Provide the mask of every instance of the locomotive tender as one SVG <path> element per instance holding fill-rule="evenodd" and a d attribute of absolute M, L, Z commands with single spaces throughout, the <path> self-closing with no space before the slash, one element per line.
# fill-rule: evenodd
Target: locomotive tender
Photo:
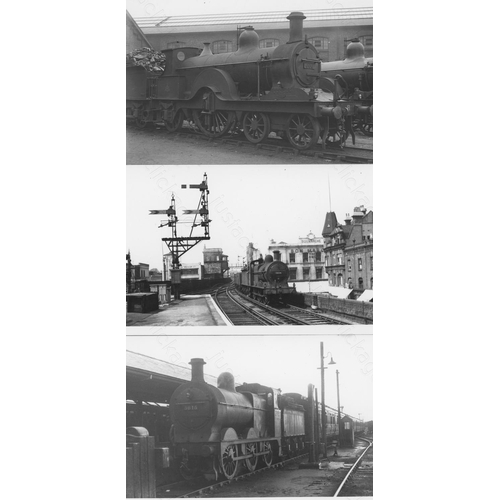
<path fill-rule="evenodd" d="M 200 358 L 193 358 L 190 363 L 192 367 L 192 380 L 178 387 L 170 400 L 172 455 L 182 474 L 188 478 L 198 473 L 215 474 L 216 479 L 222 475 L 228 479 L 235 477 L 243 466 L 249 471 L 255 470 L 258 464 L 269 467 L 276 458 L 297 453 L 305 449 L 306 445 L 315 439 L 306 432 L 306 420 L 311 418 L 312 413 L 307 403 L 304 408 L 300 394 L 281 395 L 279 390 L 259 384 L 244 384 L 235 388 L 233 375 L 227 372 L 220 374 L 217 388 L 204 381 L 203 369 L 204 361 Z M 328 412 L 329 422 L 332 415 Z"/>
<path fill-rule="evenodd" d="M 250 262 L 247 269 L 234 275 L 234 282 L 238 290 L 249 296 L 267 304 L 276 304 L 280 302 L 300 304 L 302 295 L 297 292 L 295 286 L 288 285 L 288 279 L 290 275 L 288 266 L 280 260 L 278 250 L 275 254 L 275 260 L 272 255 L 267 255 L 263 261 L 262 258 Z"/>
<path fill-rule="evenodd" d="M 351 122 L 356 113 L 356 106 L 350 101 L 340 97 L 342 90 L 337 80 L 325 76 L 321 78 L 321 62 L 317 50 L 303 36 L 303 12 L 292 12 L 287 18 L 290 22 L 290 35 L 288 43 L 271 48 L 259 48 L 259 35 L 249 26 L 239 36 L 239 49 L 234 53 L 212 54 L 208 43 L 201 53 L 197 47 L 185 47 L 162 50 L 166 59 L 164 72 L 159 77 L 140 66 L 127 66 L 127 118 L 135 119 L 137 126 L 144 126 L 148 123 L 164 123 L 168 131 L 178 131 L 185 120 L 194 123 L 206 136 L 219 137 L 235 127 L 241 129 L 251 143 L 260 143 L 272 132 L 286 137 L 293 147 L 302 150 L 317 144 L 321 134 L 323 144 L 334 143 L 342 146 L 350 132 L 354 140 Z"/>

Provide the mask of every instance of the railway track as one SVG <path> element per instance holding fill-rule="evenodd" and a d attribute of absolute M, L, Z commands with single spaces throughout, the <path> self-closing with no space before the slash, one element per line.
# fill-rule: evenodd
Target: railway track
<path fill-rule="evenodd" d="M 340 320 L 329 317 L 313 311 L 291 306 L 281 309 L 268 306 L 246 296 L 240 294 L 234 289 L 234 285 L 230 285 L 219 288 L 214 294 L 214 299 L 221 310 L 229 321 L 235 326 L 246 325 L 319 325 L 348 324 Z"/>
<path fill-rule="evenodd" d="M 277 323 L 265 317 L 254 308 L 248 307 L 238 301 L 230 294 L 228 285 L 218 289 L 212 294 L 215 301 L 218 306 L 230 323 L 236 326 L 265 325 L 275 325 Z"/>
<path fill-rule="evenodd" d="M 191 498 L 200 497 L 210 492 L 246 478 L 274 469 L 283 468 L 288 464 L 308 456 L 308 452 L 276 463 L 269 466 L 264 466 L 253 471 L 238 475 L 232 479 L 228 480 L 228 479 L 217 481 L 192 491 L 187 482 L 182 482 L 164 486 L 164 488 L 168 488 L 168 493 L 172 493 L 166 496 L 168 497 L 185 498 Z M 177 486 L 177 491 L 172 491 L 172 486 Z"/>
<path fill-rule="evenodd" d="M 258 144 L 253 144 L 246 140 L 243 134 L 235 133 L 216 138 L 206 136 L 192 126 L 183 128 L 177 132 L 169 133 L 166 137 L 175 140 L 183 138 L 205 141 L 213 145 L 231 145 L 241 147 L 253 148 L 300 156 L 313 157 L 332 161 L 336 163 L 350 163 L 369 164 L 373 163 L 373 149 L 365 147 L 346 146 L 338 149 L 328 145 L 324 150 L 321 143 L 306 150 L 299 150 L 294 148 L 285 140 L 278 137 L 269 137 Z"/>
<path fill-rule="evenodd" d="M 348 480 L 353 478 L 360 466 L 362 462 L 366 457 L 369 452 L 371 453 L 373 449 L 373 439 L 365 438 L 359 438 L 359 439 L 368 443 L 368 445 L 358 458 L 351 468 L 349 470 L 334 494 L 333 497 L 352 496 L 350 495 L 344 494 Z M 367 473 L 370 477 L 373 473 L 373 469 L 369 469 Z"/>

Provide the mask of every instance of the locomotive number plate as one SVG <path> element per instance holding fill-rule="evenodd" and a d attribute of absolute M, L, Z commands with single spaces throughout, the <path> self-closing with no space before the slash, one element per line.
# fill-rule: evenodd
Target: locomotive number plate
<path fill-rule="evenodd" d="M 304 62 L 303 65 L 304 69 L 308 69 L 313 70 L 315 69 L 315 63 L 309 62 Z"/>
<path fill-rule="evenodd" d="M 184 406 L 184 410 L 187 411 L 193 411 L 198 410 L 198 406 L 196 405 L 186 405 L 188 406 Z"/>

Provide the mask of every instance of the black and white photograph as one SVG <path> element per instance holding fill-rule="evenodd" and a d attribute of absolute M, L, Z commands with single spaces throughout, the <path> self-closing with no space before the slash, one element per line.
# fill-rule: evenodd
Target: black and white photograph
<path fill-rule="evenodd" d="M 127 449 L 127 498 L 221 497 L 373 497 L 373 347 L 371 327 L 345 326 L 336 334 L 274 335 L 270 332 L 257 335 L 221 335 L 217 336 L 157 335 L 154 328 L 127 330 Z"/>
<path fill-rule="evenodd" d="M 213 326 L 217 327 L 265 325 L 273 326 L 308 325 L 317 327 L 333 325 L 368 325 L 373 323 L 373 219 L 372 166 L 329 165 L 325 166 L 252 167 L 196 166 L 127 166 L 126 326 Z"/>
<path fill-rule="evenodd" d="M 160 0 L 149 2 L 127 0 L 126 114 L 127 120 L 127 164 L 286 164 L 373 163 L 373 9 L 371 0 L 345 0 L 342 4 L 326 1 L 313 6 L 300 1 L 282 3 L 258 1 L 244 4 L 230 1 L 196 2 L 188 6 Z"/>

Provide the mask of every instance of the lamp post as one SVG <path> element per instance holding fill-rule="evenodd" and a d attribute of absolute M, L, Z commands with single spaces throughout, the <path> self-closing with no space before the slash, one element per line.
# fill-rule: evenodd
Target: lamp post
<path fill-rule="evenodd" d="M 341 410 L 340 401 L 339 380 L 339 372 L 340 371 L 336 370 L 337 391 L 337 395 L 338 415 L 338 429 L 339 433 L 338 440 L 338 445 L 340 448 L 341 442 Z"/>
<path fill-rule="evenodd" d="M 322 409 L 321 413 L 322 429 L 322 440 L 324 448 L 323 451 L 323 456 L 326 457 L 327 455 L 326 429 L 326 420 L 325 397 L 325 391 L 324 370 L 328 368 L 324 366 L 324 359 L 330 355 L 331 359 L 328 364 L 331 365 L 336 364 L 333 360 L 331 353 L 327 353 L 327 356 L 324 356 L 324 349 L 323 342 L 320 342 L 320 357 L 321 383 L 321 391 Z"/>

